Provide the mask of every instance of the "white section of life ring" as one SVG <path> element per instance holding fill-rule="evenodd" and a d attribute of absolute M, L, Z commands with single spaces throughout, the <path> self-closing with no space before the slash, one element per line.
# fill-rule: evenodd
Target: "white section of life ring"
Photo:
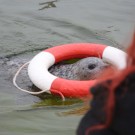
<path fill-rule="evenodd" d="M 52 82 L 57 78 L 57 77 L 53 75 L 48 72 L 48 68 L 54 64 L 55 62 L 55 58 L 51 53 L 45 52 L 41 52 L 35 56 L 30 62 L 29 66 L 28 67 L 28 74 L 30 78 L 33 83 L 34 84 L 39 88 L 42 90 L 47 91 L 49 91 L 51 87 Z"/>
<path fill-rule="evenodd" d="M 103 52 L 102 56 L 103 60 L 104 60 L 110 63 L 111 64 L 115 65 L 118 69 L 124 69 L 126 66 L 126 60 L 127 54 L 124 52 L 116 48 L 108 46 L 108 48 L 107 46 Z"/>

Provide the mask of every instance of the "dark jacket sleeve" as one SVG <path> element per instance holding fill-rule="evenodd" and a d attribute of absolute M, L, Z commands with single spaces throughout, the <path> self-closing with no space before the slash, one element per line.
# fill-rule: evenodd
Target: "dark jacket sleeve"
<path fill-rule="evenodd" d="M 97 130 L 94 132 L 89 133 L 89 135 L 135 135 L 135 73 L 132 73 L 125 78 L 116 89 L 115 92 L 115 106 L 113 114 L 113 118 L 111 123 L 109 127 L 105 129 L 101 130 Z M 98 84 L 91 89 L 91 93 L 92 93 L 94 97 L 91 103 L 90 104 L 91 108 L 82 119 L 79 124 L 77 131 L 77 135 L 85 135 L 87 129 L 95 125 L 100 124 L 104 124 L 104 123 L 106 120 L 106 114 L 103 108 L 104 108 L 105 104 L 106 104 L 107 100 L 108 93 L 109 91 L 107 87 L 104 87 L 107 85 L 100 84 Z M 107 81 L 107 84 L 109 84 L 109 82 L 111 87 L 111 82 L 111 81 Z"/>

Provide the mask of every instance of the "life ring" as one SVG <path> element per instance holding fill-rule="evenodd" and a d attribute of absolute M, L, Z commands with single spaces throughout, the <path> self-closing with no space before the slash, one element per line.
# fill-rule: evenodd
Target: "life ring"
<path fill-rule="evenodd" d="M 70 59 L 75 58 L 94 57 L 99 57 L 108 62 L 116 66 L 120 69 L 122 69 L 126 67 L 126 53 L 116 48 L 100 44 L 86 43 L 76 43 L 72 44 L 67 44 L 53 47 L 45 50 L 36 55 L 30 62 L 30 63 L 28 67 L 28 74 L 30 79 L 38 88 L 47 92 L 48 91 L 54 94 L 55 94 L 55 91 L 59 91 L 61 93 L 66 97 L 82 97 L 90 95 L 89 91 L 90 87 L 92 87 L 97 81 L 98 80 L 83 81 L 69 80 L 61 78 L 60 78 L 49 73 L 48 68 L 52 66 L 54 64 L 61 61 Z"/>

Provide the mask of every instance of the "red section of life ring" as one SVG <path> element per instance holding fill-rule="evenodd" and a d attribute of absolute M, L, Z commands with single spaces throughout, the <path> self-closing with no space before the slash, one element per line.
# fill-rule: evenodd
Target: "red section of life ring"
<path fill-rule="evenodd" d="M 43 50 L 50 53 L 55 57 L 55 61 L 56 63 L 64 60 L 75 58 L 93 57 L 97 57 L 102 58 L 102 55 L 104 50 L 106 46 L 104 45 L 99 44 L 83 43 L 76 43 L 72 44 L 69 44 L 58 46 L 45 50 Z"/>
<path fill-rule="evenodd" d="M 92 86 L 95 86 L 93 85 L 97 82 L 96 80 L 84 81 L 80 81 L 68 80 L 60 78 L 58 78 L 54 80 L 51 86 L 51 90 L 50 88 L 51 93 L 55 93 L 54 94 L 56 93 L 52 91 L 55 90 L 57 90 L 62 93 L 65 97 L 83 97 L 90 96 L 90 92 L 89 91 Z"/>

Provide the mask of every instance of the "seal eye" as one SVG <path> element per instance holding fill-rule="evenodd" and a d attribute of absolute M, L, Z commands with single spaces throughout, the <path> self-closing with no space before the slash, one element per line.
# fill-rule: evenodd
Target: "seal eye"
<path fill-rule="evenodd" d="M 97 66 L 94 64 L 89 64 L 88 67 L 88 69 L 92 70 L 93 69 Z"/>

